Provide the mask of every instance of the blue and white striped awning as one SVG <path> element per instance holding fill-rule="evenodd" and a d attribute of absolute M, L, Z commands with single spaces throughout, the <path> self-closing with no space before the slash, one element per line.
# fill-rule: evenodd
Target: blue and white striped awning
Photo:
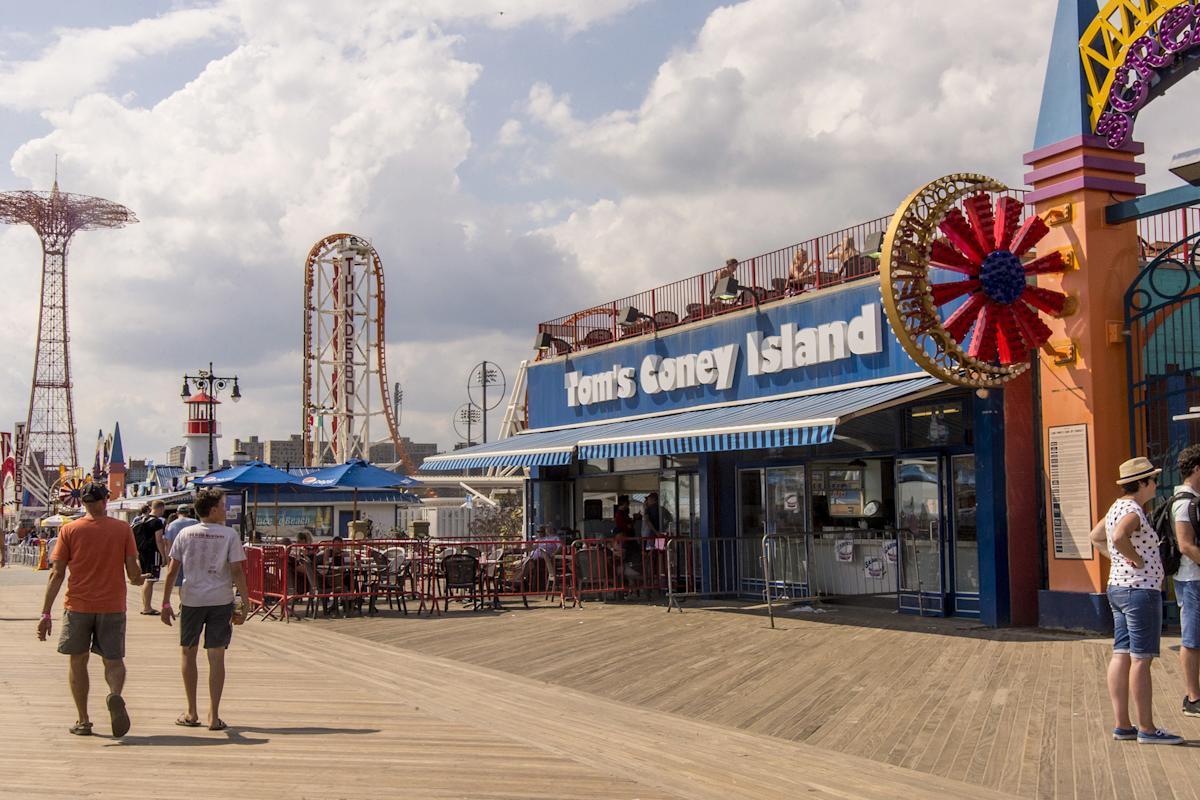
<path fill-rule="evenodd" d="M 567 464 L 571 462 L 580 433 L 578 429 L 526 433 L 425 459 L 417 472 L 457 471 L 467 469 L 514 466 L 550 466 Z"/>
<path fill-rule="evenodd" d="M 838 423 L 916 395 L 937 392 L 946 387 L 933 377 L 924 376 L 880 384 L 734 406 L 725 406 L 640 419 L 551 430 L 530 431 L 510 438 L 427 459 L 420 471 L 446 471 L 484 467 L 557 465 L 570 463 L 574 456 L 580 460 L 727 451 L 824 444 L 831 442 Z"/>

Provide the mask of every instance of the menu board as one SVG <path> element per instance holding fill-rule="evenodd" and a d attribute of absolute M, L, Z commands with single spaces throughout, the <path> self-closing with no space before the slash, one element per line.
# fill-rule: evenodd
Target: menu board
<path fill-rule="evenodd" d="M 1086 424 L 1049 427 L 1049 463 L 1050 501 L 1055 558 L 1090 560 L 1093 556 L 1089 535 L 1091 528 L 1091 496 L 1089 460 Z"/>

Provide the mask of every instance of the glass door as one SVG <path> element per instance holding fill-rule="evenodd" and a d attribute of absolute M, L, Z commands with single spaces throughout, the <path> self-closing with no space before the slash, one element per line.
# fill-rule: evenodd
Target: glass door
<path fill-rule="evenodd" d="M 975 614 L 979 613 L 979 563 L 976 524 L 976 479 L 974 455 L 958 455 L 951 459 L 952 500 L 953 528 L 951 532 L 955 601 L 956 613 Z"/>
<path fill-rule="evenodd" d="M 807 595 L 807 528 L 805 516 L 805 468 L 800 466 L 766 469 L 765 531 L 772 536 L 767 545 L 770 558 L 770 575 L 765 575 L 766 560 L 763 561 L 764 580 L 769 580 L 771 590 L 779 597 L 797 597 Z"/>
<path fill-rule="evenodd" d="M 942 473 L 938 457 L 902 458 L 896 461 L 897 526 L 901 556 L 900 608 L 928 615 L 945 615 L 946 607 L 943 584 L 942 513 Z"/>
<path fill-rule="evenodd" d="M 765 484 L 765 469 L 745 469 L 738 472 L 738 529 L 737 554 L 739 591 L 744 594 L 761 594 L 763 589 L 763 569 L 761 559 L 761 543 L 767 523 L 764 494 Z"/>

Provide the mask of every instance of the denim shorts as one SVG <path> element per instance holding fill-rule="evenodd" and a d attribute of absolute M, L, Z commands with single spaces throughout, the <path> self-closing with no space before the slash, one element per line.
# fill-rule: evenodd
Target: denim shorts
<path fill-rule="evenodd" d="M 1174 582 L 1177 601 L 1180 608 L 1180 615 L 1182 630 L 1182 645 L 1187 648 L 1200 651 L 1200 581 L 1183 581 L 1176 579 Z"/>
<path fill-rule="evenodd" d="M 1123 587 L 1108 585 L 1107 594 L 1114 618 L 1114 653 L 1128 653 L 1134 658 L 1144 659 L 1159 657 L 1162 622 L 1162 594 L 1158 590 Z"/>

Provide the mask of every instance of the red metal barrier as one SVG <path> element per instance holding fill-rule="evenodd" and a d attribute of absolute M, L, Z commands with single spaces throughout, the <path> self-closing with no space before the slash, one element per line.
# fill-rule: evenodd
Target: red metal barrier
<path fill-rule="evenodd" d="M 583 539 L 574 542 L 569 553 L 570 595 L 574 604 L 580 605 L 586 595 L 599 595 L 602 599 L 621 598 L 633 594 L 640 598 L 666 593 L 668 586 L 667 545 L 671 537 L 630 537 L 619 539 L 609 538 Z"/>
<path fill-rule="evenodd" d="M 530 599 L 556 601 L 561 608 L 565 603 L 565 591 L 568 584 L 566 563 L 563 557 L 561 542 L 551 539 L 514 541 L 496 540 L 451 541 L 439 540 L 429 542 L 434 578 L 432 582 L 434 606 L 441 602 L 443 611 L 448 611 L 451 598 L 458 597 L 473 603 L 473 608 L 500 607 L 504 598 L 519 598 L 527 608 Z"/>
<path fill-rule="evenodd" d="M 246 557 L 243 567 L 247 584 L 248 595 L 246 599 L 251 609 L 251 617 L 263 606 L 263 555 L 261 547 L 247 546 L 244 550 Z"/>
<path fill-rule="evenodd" d="M 305 616 L 377 613 L 383 601 L 407 614 L 409 601 L 417 602 L 417 612 L 443 613 L 450 609 L 450 600 L 458 596 L 472 602 L 474 608 L 499 607 L 504 599 L 518 598 L 528 607 L 530 598 L 556 601 L 561 608 L 569 580 L 558 540 L 513 541 L 499 540 L 399 540 L 331 541 L 309 544 L 247 546 L 246 569 L 253 615 L 288 618 L 302 612 Z"/>
<path fill-rule="evenodd" d="M 426 558 L 427 545 L 414 540 L 371 540 L 367 541 L 339 541 L 278 546 L 280 554 L 274 568 L 283 616 L 287 619 L 295 614 L 299 603 L 305 603 L 305 616 L 345 614 L 351 612 L 375 614 L 381 600 L 407 614 L 407 599 L 411 597 L 420 601 L 418 612 L 426 609 L 428 597 L 421 565 Z"/>
<path fill-rule="evenodd" d="M 456 599 L 474 609 L 501 607 L 505 600 L 536 601 L 581 604 L 585 598 L 609 599 L 700 596 L 731 593 L 726 585 L 736 576 L 738 540 L 703 540 L 679 537 L 582 538 L 564 550 L 558 540 L 385 540 L 345 541 L 247 547 L 247 573 L 252 607 L 262 617 L 279 617 L 377 613 L 383 601 L 407 615 L 409 602 L 417 603 L 416 612 L 447 613 Z"/>

